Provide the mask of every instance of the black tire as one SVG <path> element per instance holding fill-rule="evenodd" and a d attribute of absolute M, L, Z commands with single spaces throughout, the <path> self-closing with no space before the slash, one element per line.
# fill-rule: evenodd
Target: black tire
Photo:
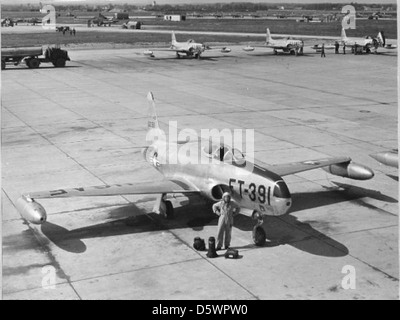
<path fill-rule="evenodd" d="M 53 64 L 54 66 L 58 68 L 63 67 L 65 67 L 66 63 L 66 60 L 61 58 L 58 58 Z"/>
<path fill-rule="evenodd" d="M 171 201 L 167 201 L 169 200 L 165 201 L 166 209 L 166 218 L 168 219 L 172 219 L 174 216 L 174 209 L 172 204 Z"/>
<path fill-rule="evenodd" d="M 39 68 L 40 64 L 40 61 L 39 60 L 34 58 L 35 59 L 30 59 L 28 62 L 28 67 L 32 69 L 37 68 Z"/>
<path fill-rule="evenodd" d="M 2 60 L 1 69 L 2 70 L 6 69 L 6 64 L 4 60 Z"/>
<path fill-rule="evenodd" d="M 255 226 L 252 233 L 253 237 L 253 239 L 254 243 L 258 246 L 262 246 L 265 244 L 266 238 L 266 234 L 264 230 L 261 226 Z"/>

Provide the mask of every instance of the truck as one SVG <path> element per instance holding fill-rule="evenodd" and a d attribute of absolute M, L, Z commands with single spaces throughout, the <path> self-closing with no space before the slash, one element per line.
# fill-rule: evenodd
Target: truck
<path fill-rule="evenodd" d="M 1 58 L 2 64 L 1 69 L 4 70 L 7 64 L 11 64 L 18 65 L 23 61 L 29 69 L 38 68 L 41 63 L 52 63 L 56 67 L 65 67 L 66 61 L 70 61 L 67 50 L 63 50 L 58 47 L 49 47 L 44 50 L 42 47 L 22 47 L 18 48 L 1 48 Z"/>

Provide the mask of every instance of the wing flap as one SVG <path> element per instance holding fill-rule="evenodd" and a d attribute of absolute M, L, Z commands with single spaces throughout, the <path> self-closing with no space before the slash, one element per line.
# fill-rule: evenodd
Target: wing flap
<path fill-rule="evenodd" d="M 122 184 L 84 187 L 65 189 L 61 189 L 28 193 L 22 195 L 26 198 L 34 199 L 53 198 L 81 197 L 96 196 L 113 196 L 122 195 L 145 194 L 179 193 L 196 193 L 200 191 L 197 188 L 181 181 L 162 180 L 158 182 L 154 181 L 143 182 Z"/>
<path fill-rule="evenodd" d="M 335 158 L 330 158 L 304 161 L 284 164 L 274 165 L 267 165 L 265 168 L 279 175 L 280 176 L 284 176 L 315 169 L 325 167 L 330 165 L 342 163 L 346 163 L 351 161 L 351 157 L 333 157 Z"/>

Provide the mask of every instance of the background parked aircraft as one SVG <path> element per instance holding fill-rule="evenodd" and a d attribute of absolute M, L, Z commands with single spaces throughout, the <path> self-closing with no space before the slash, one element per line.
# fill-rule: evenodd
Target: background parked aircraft
<path fill-rule="evenodd" d="M 269 28 L 267 28 L 266 31 L 266 41 L 265 45 L 261 46 L 257 46 L 257 47 L 268 48 L 272 48 L 275 55 L 278 53 L 278 50 L 283 52 L 292 54 L 297 55 L 298 53 L 302 54 L 303 52 L 304 42 L 300 40 L 291 39 L 291 37 L 284 39 L 273 39 L 271 36 Z M 245 51 L 253 51 L 255 50 L 255 46 L 248 46 L 243 49 Z"/>
<path fill-rule="evenodd" d="M 194 40 L 190 39 L 185 42 L 177 42 L 175 34 L 172 30 L 171 37 L 171 45 L 169 48 L 165 48 L 146 50 L 144 54 L 151 57 L 154 57 L 154 51 L 172 51 L 176 53 L 176 57 L 179 58 L 181 57 L 181 53 L 189 57 L 193 57 L 199 59 L 200 59 L 202 53 L 207 50 L 219 50 L 223 53 L 228 53 L 232 50 L 224 46 L 220 48 L 216 47 L 209 47 L 202 43 L 196 43 Z"/>

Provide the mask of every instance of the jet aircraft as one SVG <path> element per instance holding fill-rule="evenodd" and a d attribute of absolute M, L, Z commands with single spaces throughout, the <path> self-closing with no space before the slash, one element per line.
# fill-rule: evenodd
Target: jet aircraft
<path fill-rule="evenodd" d="M 301 40 L 295 40 L 290 38 L 277 40 L 272 38 L 270 32 L 269 28 L 267 28 L 266 31 L 266 41 L 265 45 L 261 46 L 257 46 L 259 47 L 268 48 L 272 48 L 275 55 L 278 54 L 278 50 L 295 55 L 299 54 L 298 53 L 302 54 L 303 52 L 304 42 Z M 254 46 L 248 46 L 244 48 L 243 49 L 243 50 L 248 52 L 256 50 Z"/>
<path fill-rule="evenodd" d="M 368 36 L 364 38 L 348 38 L 344 28 L 342 28 L 341 37 L 341 42 L 344 46 L 349 47 L 354 51 L 360 48 L 363 52 L 364 51 L 368 53 L 374 48 L 376 53 L 379 47 L 390 49 L 394 49 L 398 47 L 391 44 L 386 44 L 386 39 L 384 35 L 383 31 L 380 31 L 375 38 Z"/>
<path fill-rule="evenodd" d="M 305 171 L 321 168 L 333 175 L 359 180 L 371 179 L 374 175 L 373 171 L 365 166 L 354 163 L 350 157 L 344 156 L 274 165 L 269 165 L 251 160 L 238 150 L 227 145 L 210 141 L 199 145 L 199 141 L 188 140 L 184 142 L 175 141 L 173 142 L 162 139 L 157 134 L 160 128 L 157 116 L 153 94 L 149 92 L 147 97 L 149 104 L 148 131 L 147 136 L 148 146 L 143 149 L 143 155 L 146 161 L 163 175 L 164 179 L 160 181 L 137 181 L 125 184 L 97 186 L 24 193 L 21 197 L 16 200 L 16 208 L 24 219 L 33 224 L 42 224 L 46 222 L 47 216 L 45 209 L 35 200 L 47 198 L 60 198 L 92 196 L 107 196 L 141 194 L 153 194 L 157 196 L 153 211 L 168 217 L 173 217 L 174 208 L 171 202 L 165 198 L 167 194 L 197 194 L 214 201 L 219 201 L 222 197 L 223 193 L 227 191 L 231 192 L 233 199 L 243 208 L 242 212 L 250 216 L 257 221 L 253 231 L 253 240 L 255 244 L 260 246 L 265 243 L 266 235 L 262 227 L 263 217 L 268 215 L 277 216 L 287 214 L 292 204 L 291 194 L 283 177 Z M 190 152 L 181 152 L 180 148 L 187 151 L 190 146 Z M 180 159 L 174 162 L 169 159 Z"/>
<path fill-rule="evenodd" d="M 158 49 L 146 50 L 143 55 L 154 57 L 154 51 L 172 51 L 176 52 L 176 57 L 179 58 L 181 57 L 181 54 L 185 54 L 186 56 L 195 58 L 200 59 L 202 53 L 207 50 L 219 50 L 223 53 L 228 53 L 232 50 L 226 47 L 219 48 L 215 47 L 216 48 L 209 47 L 202 43 L 197 43 L 191 39 L 185 42 L 180 42 L 176 41 L 176 37 L 174 32 L 172 30 L 171 42 L 171 46 L 168 48 L 163 49 L 163 48 Z"/>

